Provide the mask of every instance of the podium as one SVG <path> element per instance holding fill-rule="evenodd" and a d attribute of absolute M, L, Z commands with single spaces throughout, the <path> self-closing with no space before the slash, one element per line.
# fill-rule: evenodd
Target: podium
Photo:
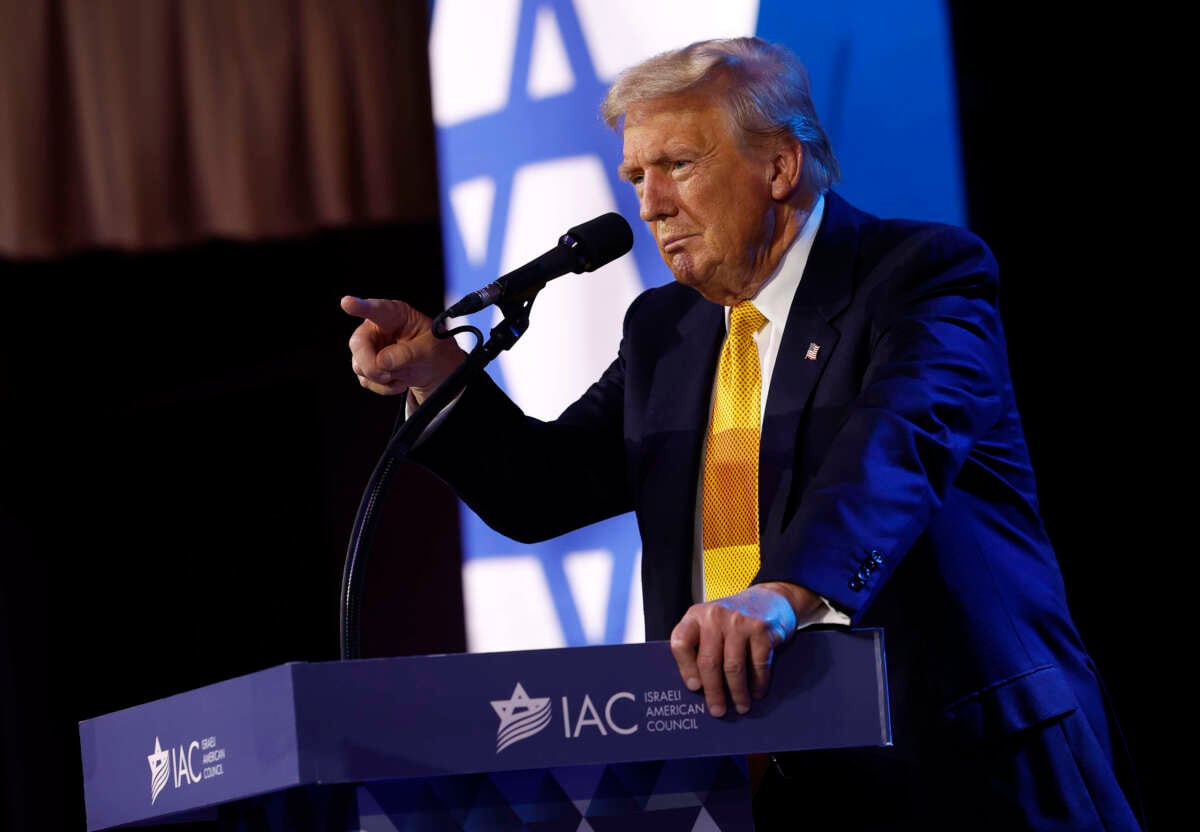
<path fill-rule="evenodd" d="M 683 687 L 667 642 L 505 652 L 288 663 L 83 721 L 79 725 L 88 831 L 183 821 L 211 820 L 215 829 L 250 830 L 525 830 L 751 830 L 750 793 L 745 755 L 763 752 L 892 744 L 883 639 L 879 629 L 801 631 L 775 654 L 770 692 L 744 715 L 709 716 L 702 696 Z"/>

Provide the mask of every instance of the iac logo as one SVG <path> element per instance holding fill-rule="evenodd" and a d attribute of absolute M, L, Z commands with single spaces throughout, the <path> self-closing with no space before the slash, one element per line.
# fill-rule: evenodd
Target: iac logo
<path fill-rule="evenodd" d="M 169 782 L 175 789 L 224 775 L 223 763 L 226 753 L 224 748 L 218 748 L 214 735 L 163 750 L 160 739 L 156 736 L 152 753 L 147 756 L 151 779 L 151 800 L 152 806 Z"/>
<path fill-rule="evenodd" d="M 518 681 L 509 700 L 494 700 L 490 703 L 500 720 L 497 736 L 497 753 L 517 742 L 538 734 L 550 724 L 552 715 L 549 697 L 530 698 Z M 564 739 L 578 739 L 587 727 L 603 736 L 607 736 L 610 731 L 616 734 L 627 735 L 635 733 L 638 729 L 636 722 L 630 725 L 621 724 L 614 714 L 615 707 L 622 701 L 636 701 L 635 695 L 627 691 L 619 691 L 609 696 L 603 708 L 603 717 L 588 693 L 574 712 L 567 696 L 560 697 Z"/>
<path fill-rule="evenodd" d="M 166 750 L 161 749 L 160 739 L 156 735 L 154 752 L 146 757 L 151 771 L 151 799 L 152 805 L 173 776 L 175 788 L 180 788 L 184 783 L 191 784 L 199 781 L 202 777 L 201 770 L 195 765 L 199 762 L 200 742 L 194 740 L 186 746 L 180 745 L 177 749 L 173 747 Z"/>

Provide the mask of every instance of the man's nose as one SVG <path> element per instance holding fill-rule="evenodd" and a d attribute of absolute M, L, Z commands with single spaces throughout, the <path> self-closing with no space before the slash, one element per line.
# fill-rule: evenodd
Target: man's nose
<path fill-rule="evenodd" d="M 652 170 L 644 173 L 639 203 L 640 211 L 640 216 L 643 221 L 651 222 L 660 218 L 673 215 L 676 209 L 673 183 L 668 176 Z"/>

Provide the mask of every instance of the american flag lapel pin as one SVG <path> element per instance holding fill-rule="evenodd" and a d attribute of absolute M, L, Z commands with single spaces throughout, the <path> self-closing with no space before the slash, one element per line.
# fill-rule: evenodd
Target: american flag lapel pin
<path fill-rule="evenodd" d="M 805 359 L 810 360 L 816 360 L 821 346 L 814 342 L 810 342 L 805 355 Z"/>

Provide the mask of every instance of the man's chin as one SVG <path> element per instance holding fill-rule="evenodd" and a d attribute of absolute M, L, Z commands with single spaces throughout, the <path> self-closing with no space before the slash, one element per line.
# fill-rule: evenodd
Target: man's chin
<path fill-rule="evenodd" d="M 664 259 L 675 280 L 680 283 L 703 293 L 703 285 L 707 282 L 704 278 L 697 274 L 692 257 L 685 253 L 680 253 L 673 256 L 668 256 Z"/>

